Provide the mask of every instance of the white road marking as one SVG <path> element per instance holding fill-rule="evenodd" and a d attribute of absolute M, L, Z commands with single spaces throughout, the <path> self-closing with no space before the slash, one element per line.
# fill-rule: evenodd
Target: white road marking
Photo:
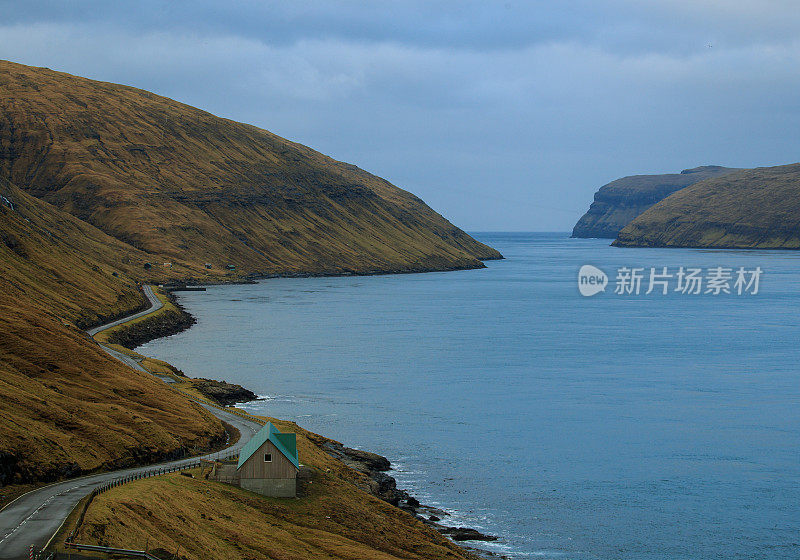
<path fill-rule="evenodd" d="M 0 545 L 22 527 L 57 497 L 61 496 L 79 487 L 77 485 L 50 496 L 29 515 L 13 529 L 4 536 L 0 541 Z"/>

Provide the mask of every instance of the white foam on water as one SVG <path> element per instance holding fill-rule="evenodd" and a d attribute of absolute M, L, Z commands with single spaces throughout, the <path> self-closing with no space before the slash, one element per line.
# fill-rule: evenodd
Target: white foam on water
<path fill-rule="evenodd" d="M 448 527 L 468 527 L 489 534 L 498 536 L 499 541 L 467 541 L 462 544 L 474 549 L 482 550 L 512 558 L 540 557 L 545 558 L 558 558 L 564 556 L 563 552 L 548 551 L 523 552 L 510 542 L 521 541 L 517 537 L 498 530 L 494 521 L 495 516 L 490 513 L 482 513 L 458 510 L 442 503 L 434 493 L 425 487 L 430 486 L 429 478 L 423 470 L 413 468 L 413 459 L 405 456 L 391 461 L 392 468 L 388 473 L 396 479 L 398 488 L 404 490 L 420 501 L 421 505 L 442 510 L 447 514 L 437 521 L 440 525 Z"/>

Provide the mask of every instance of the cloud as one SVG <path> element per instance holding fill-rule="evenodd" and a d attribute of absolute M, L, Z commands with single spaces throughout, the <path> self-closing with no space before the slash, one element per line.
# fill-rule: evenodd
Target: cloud
<path fill-rule="evenodd" d="M 624 174 L 673 171 L 706 163 L 746 166 L 785 163 L 796 159 L 797 142 L 800 42 L 783 31 L 796 16 L 779 17 L 779 6 L 770 4 L 757 16 L 752 4 L 704 2 L 578 2 L 554 9 L 551 3 L 471 3 L 459 9 L 446 2 L 404 3 L 388 9 L 384 3 L 242 3 L 221 12 L 215 3 L 180 4 L 144 1 L 137 10 L 114 3 L 40 3 L 21 11 L 14 3 L 0 31 L 0 52 L 8 59 L 144 88 L 238 120 L 253 123 L 365 168 L 415 192 L 460 225 L 475 229 L 569 229 L 601 184 Z"/>

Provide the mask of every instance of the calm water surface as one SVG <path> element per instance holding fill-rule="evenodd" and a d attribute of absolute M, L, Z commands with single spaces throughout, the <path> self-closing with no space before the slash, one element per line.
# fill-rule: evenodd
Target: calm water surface
<path fill-rule="evenodd" d="M 564 234 L 477 234 L 508 257 L 483 270 L 394 276 L 265 280 L 257 285 L 212 287 L 206 292 L 181 294 L 181 301 L 199 322 L 187 332 L 144 345 L 141 352 L 169 361 L 192 375 L 238 382 L 267 398 L 248 407 L 254 411 L 292 420 L 311 430 L 388 456 L 397 467 L 396 478 L 425 502 L 452 510 L 451 524 L 476 526 L 502 538 L 487 548 L 513 556 L 567 559 L 800 559 L 800 347 L 800 253 L 728 251 L 617 249 L 600 240 L 571 240 Z M 763 267 L 764 271 L 759 295 L 614 295 L 612 282 L 619 266 Z M 581 264 L 598 265 L 612 277 L 610 290 L 589 299 L 578 294 L 576 276 Z"/>

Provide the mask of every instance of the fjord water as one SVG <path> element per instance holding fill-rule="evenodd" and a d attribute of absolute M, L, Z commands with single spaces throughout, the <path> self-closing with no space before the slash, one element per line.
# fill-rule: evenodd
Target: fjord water
<path fill-rule="evenodd" d="M 423 501 L 455 512 L 448 524 L 478 527 L 502 538 L 488 548 L 514 557 L 624 559 L 800 558 L 800 344 L 800 252 L 613 249 L 606 240 L 569 240 L 566 234 L 477 234 L 508 257 L 483 270 L 388 276 L 265 280 L 255 285 L 210 287 L 207 292 L 181 294 L 180 301 L 199 321 L 190 331 L 145 345 L 139 351 L 171 362 L 189 374 L 240 383 L 267 398 L 247 406 L 255 412 L 293 420 L 308 429 L 389 457 L 398 468 L 394 476 Z M 758 295 L 614 295 L 614 276 L 619 267 L 760 267 L 764 270 Z M 590 298 L 578 294 L 576 273 L 586 263 L 608 272 L 611 282 L 607 291 Z"/>

